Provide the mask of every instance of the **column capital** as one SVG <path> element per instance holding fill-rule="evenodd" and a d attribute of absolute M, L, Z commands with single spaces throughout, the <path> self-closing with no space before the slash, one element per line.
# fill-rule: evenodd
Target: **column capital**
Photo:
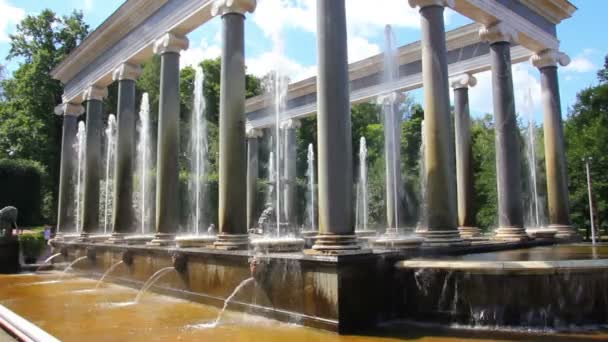
<path fill-rule="evenodd" d="M 535 67 L 539 69 L 550 66 L 557 66 L 558 64 L 562 66 L 566 66 L 570 63 L 570 59 L 568 55 L 564 53 L 554 49 L 547 49 L 536 53 L 530 57 L 530 63 Z"/>
<path fill-rule="evenodd" d="M 78 116 L 83 114 L 85 110 L 83 106 L 81 104 L 73 103 L 63 103 L 55 107 L 54 111 L 56 115 L 73 116 L 78 117 Z"/>
<path fill-rule="evenodd" d="M 450 85 L 453 89 L 457 89 L 473 87 L 477 84 L 477 79 L 472 75 L 467 73 L 465 74 L 459 75 L 454 77 L 449 80 Z"/>
<path fill-rule="evenodd" d="M 119 67 L 114 70 L 113 75 L 113 81 L 127 80 L 131 80 L 135 81 L 140 75 L 142 70 L 140 66 L 126 62 L 120 65 Z"/>
<path fill-rule="evenodd" d="M 518 31 L 514 28 L 503 22 L 499 22 L 501 21 L 495 23 L 488 26 L 482 26 L 479 31 L 480 37 L 483 40 L 488 42 L 492 44 L 499 42 L 518 43 Z"/>
<path fill-rule="evenodd" d="M 255 128 L 247 124 L 245 134 L 246 132 L 246 137 L 250 139 L 260 138 L 263 136 L 263 132 L 261 129 Z"/>
<path fill-rule="evenodd" d="M 170 32 L 168 32 L 154 42 L 153 49 L 153 53 L 160 55 L 169 52 L 177 53 L 178 54 L 183 50 L 188 49 L 189 45 L 189 40 L 184 36 L 180 36 Z"/>
<path fill-rule="evenodd" d="M 252 13 L 255 11 L 257 4 L 257 0 L 215 0 L 212 7 L 212 15 L 215 16 L 219 15 L 222 16 L 226 14 L 233 13 L 244 15 L 247 12 Z"/>
<path fill-rule="evenodd" d="M 452 7 L 454 7 L 454 0 L 409 0 L 409 5 L 414 8 L 419 7 L 420 9 L 431 6 Z"/>
<path fill-rule="evenodd" d="M 294 119 L 289 119 L 282 122 L 281 121 L 280 128 L 283 129 L 297 129 L 301 127 L 301 123 L 300 120 Z"/>
<path fill-rule="evenodd" d="M 94 100 L 98 100 L 100 101 L 104 99 L 108 94 L 107 87 L 100 86 L 96 85 L 91 85 L 84 91 L 82 99 L 84 101 Z"/>

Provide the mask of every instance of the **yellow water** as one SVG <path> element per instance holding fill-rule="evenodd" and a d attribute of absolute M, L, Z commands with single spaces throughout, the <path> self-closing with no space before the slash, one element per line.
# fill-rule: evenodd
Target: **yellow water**
<path fill-rule="evenodd" d="M 229 312 L 224 316 L 220 325 L 214 328 L 203 328 L 195 326 L 213 321 L 219 312 L 217 308 L 150 293 L 146 294 L 139 304 L 122 305 L 133 300 L 138 291 L 129 288 L 115 285 L 103 285 L 97 290 L 93 290 L 97 281 L 70 276 L 57 283 L 59 273 L 40 275 L 0 275 L 0 303 L 29 320 L 63 341 L 84 341 L 88 342 L 103 341 L 213 341 L 312 342 L 317 341 L 342 342 L 393 341 L 510 341 L 517 340 L 540 341 L 564 341 L 605 340 L 608 335 L 593 334 L 581 335 L 528 335 L 520 333 L 505 333 L 488 331 L 458 330 L 445 331 L 428 328 L 417 328 L 400 324 L 381 328 L 366 336 L 342 336 L 320 330 L 275 321 L 244 314 Z"/>

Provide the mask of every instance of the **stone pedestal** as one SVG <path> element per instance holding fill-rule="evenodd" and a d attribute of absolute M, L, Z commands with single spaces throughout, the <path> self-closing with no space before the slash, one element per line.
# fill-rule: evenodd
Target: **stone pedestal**
<path fill-rule="evenodd" d="M 529 239 L 523 226 L 523 219 L 520 146 L 518 138 L 518 130 L 515 106 L 510 53 L 511 42 L 517 41 L 517 31 L 500 22 L 488 27 L 481 27 L 480 32 L 481 38 L 490 42 L 492 73 L 493 102 L 495 122 L 496 166 L 498 205 L 498 225 L 495 236 L 497 240 L 518 241 Z"/>
<path fill-rule="evenodd" d="M 117 135 L 114 175 L 114 202 L 113 206 L 114 210 L 112 226 L 112 235 L 108 242 L 113 243 L 123 243 L 125 235 L 133 233 L 135 229 L 133 206 L 133 188 L 135 141 L 136 98 L 135 89 L 135 81 L 141 71 L 139 67 L 131 64 L 125 63 L 114 72 L 113 77 L 114 81 L 118 81 Z"/>
<path fill-rule="evenodd" d="M 456 188 L 455 168 L 453 164 L 453 141 L 451 137 L 450 111 L 448 77 L 444 17 L 444 6 L 448 5 L 449 1 L 409 0 L 411 6 L 420 6 L 421 27 L 422 33 L 421 43 L 422 47 L 422 69 L 424 89 L 425 121 L 424 129 L 425 143 L 424 159 L 425 167 L 426 191 L 425 197 L 426 201 L 425 211 L 426 225 L 418 233 L 426 239 L 425 245 L 429 247 L 451 245 L 459 245 L 465 243 L 461 238 L 457 229 Z"/>
<path fill-rule="evenodd" d="M 531 57 L 531 63 L 541 71 L 541 86 L 544 117 L 544 139 L 547 186 L 547 193 L 549 228 L 557 231 L 556 238 L 563 240 L 581 240 L 571 224 L 567 180 L 567 172 L 561 111 L 561 104 L 557 68 L 558 63 L 563 66 L 569 64 L 569 58 L 564 54 L 555 50 L 545 50 Z"/>
<path fill-rule="evenodd" d="M 73 204 L 74 185 L 71 179 L 74 171 L 74 142 L 77 133 L 78 117 L 85 111 L 81 104 L 66 103 L 59 106 L 55 109 L 56 115 L 63 115 L 63 123 L 60 172 L 57 224 L 57 234 L 69 233 L 76 231 L 74 218 L 69 215 L 69 209 Z"/>
<path fill-rule="evenodd" d="M 244 249 L 248 247 L 249 240 L 247 232 L 247 197 L 242 194 L 247 185 L 247 162 L 244 120 L 245 90 L 244 41 L 244 14 L 255 10 L 256 2 L 252 0 L 219 0 L 214 3 L 212 15 L 221 15 L 222 21 L 222 40 L 221 77 L 219 125 L 219 204 L 218 208 L 219 232 L 215 247 L 221 249 Z"/>
<path fill-rule="evenodd" d="M 154 44 L 154 53 L 161 55 L 161 69 L 157 151 L 156 218 L 156 234 L 154 239 L 148 243 L 152 245 L 172 245 L 179 223 L 179 167 L 178 162 L 180 135 L 179 137 L 180 97 L 179 63 L 180 51 L 188 48 L 188 41 L 185 37 L 177 36 L 171 33 L 167 33 Z"/>
<path fill-rule="evenodd" d="M 317 43 L 318 65 L 317 90 L 318 190 L 318 210 L 319 232 L 312 250 L 327 252 L 336 252 L 359 249 L 354 231 L 353 214 L 353 188 L 352 149 L 348 69 L 345 0 L 317 0 Z"/>
<path fill-rule="evenodd" d="M 100 211 L 99 207 L 100 197 L 101 148 L 101 134 L 103 127 L 103 98 L 107 96 L 107 87 L 92 86 L 88 88 L 83 97 L 83 101 L 87 101 L 86 128 L 86 138 L 84 182 L 84 192 L 82 220 L 82 233 L 80 239 L 84 241 L 88 240 L 90 234 L 98 232 L 99 228 L 99 219 Z"/>
<path fill-rule="evenodd" d="M 480 229 L 476 227 L 475 220 L 475 200 L 473 176 L 472 145 L 470 130 L 469 96 L 468 97 L 469 87 L 475 86 L 477 80 L 471 75 L 465 74 L 454 78 L 449 82 L 454 90 L 454 134 L 455 138 L 457 191 L 458 219 L 458 229 L 462 238 L 469 239 L 480 235 Z"/>

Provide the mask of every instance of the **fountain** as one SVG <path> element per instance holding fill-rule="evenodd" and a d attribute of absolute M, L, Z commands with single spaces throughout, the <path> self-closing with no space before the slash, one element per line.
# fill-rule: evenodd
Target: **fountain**
<path fill-rule="evenodd" d="M 108 275 L 112 273 L 117 267 L 125 263 L 124 262 L 123 260 L 119 260 L 121 261 L 117 262 L 110 267 L 108 269 L 102 276 L 97 283 L 94 289 L 98 289 Z"/>
<path fill-rule="evenodd" d="M 104 208 L 104 214 L 103 233 L 107 234 L 111 232 L 112 206 L 112 185 L 113 181 L 112 177 L 114 173 L 113 170 L 115 165 L 114 161 L 116 148 L 116 118 L 114 114 L 110 114 L 108 118 L 108 124 L 105 132 L 106 142 L 105 176 L 103 183 L 104 185 L 103 200 L 101 202 Z"/>
<path fill-rule="evenodd" d="M 356 203 L 357 207 L 356 212 L 356 219 L 355 232 L 360 239 L 368 239 L 376 235 L 376 231 L 368 228 L 368 194 L 367 171 L 367 146 L 365 137 L 361 137 L 359 147 L 359 170 L 357 186 L 357 196 Z"/>
<path fill-rule="evenodd" d="M 306 169 L 308 191 L 307 192 L 306 217 L 307 217 L 306 224 L 309 228 L 305 230 L 302 230 L 300 234 L 305 241 L 305 246 L 308 248 L 312 247 L 314 241 L 314 237 L 318 234 L 316 210 L 316 200 L 315 202 L 316 194 L 315 171 L 315 166 L 314 147 L 312 143 L 308 145 L 307 158 L 307 171 Z"/>
<path fill-rule="evenodd" d="M 195 75 L 193 95 L 193 105 L 191 123 L 190 148 L 190 177 L 189 181 L 190 205 L 190 226 L 192 230 L 189 235 L 180 235 L 175 238 L 178 247 L 211 247 L 216 239 L 215 235 L 209 235 L 207 231 L 206 224 L 211 224 L 208 219 L 209 210 L 206 204 L 209 200 L 206 189 L 208 178 L 208 150 L 207 121 L 205 115 L 206 104 L 204 94 L 204 74 L 203 70 L 200 66 L 195 69 Z"/>
<path fill-rule="evenodd" d="M 158 281 L 165 275 L 172 271 L 176 271 L 175 267 L 171 266 L 170 267 L 166 267 L 161 269 L 156 272 L 147 280 L 139 291 L 134 299 L 133 303 L 139 303 L 144 294 Z"/>
<path fill-rule="evenodd" d="M 139 181 L 139 186 L 135 198 L 134 205 L 139 218 L 139 234 L 125 237 L 125 241 L 129 244 L 144 244 L 154 238 L 151 234 L 154 223 L 153 201 L 155 196 L 154 189 L 154 183 L 151 175 L 152 157 L 152 148 L 156 145 L 152 143 L 151 134 L 152 129 L 150 121 L 150 110 L 149 97 L 148 93 L 143 93 L 141 100 L 139 115 L 138 135 L 137 150 L 138 154 L 136 170 Z"/>
<path fill-rule="evenodd" d="M 76 144 L 74 147 L 76 151 L 77 164 L 76 172 L 75 193 L 74 197 L 75 203 L 75 225 L 76 223 L 75 235 L 78 236 L 82 227 L 82 205 L 84 192 L 83 190 L 84 186 L 83 182 L 84 178 L 84 158 L 86 142 L 86 130 L 84 121 L 80 121 L 78 124 L 78 130 L 76 138 Z M 65 236 L 61 237 L 65 239 Z"/>
<path fill-rule="evenodd" d="M 401 177 L 400 143 L 401 139 L 401 118 L 398 107 L 406 99 L 402 93 L 393 92 L 379 97 L 378 102 L 381 106 L 384 131 L 384 150 L 386 175 L 385 179 L 386 187 L 387 228 L 385 234 L 372 242 L 375 247 L 390 249 L 417 249 L 424 240 L 412 234 L 406 234 L 402 222 L 402 212 L 401 214 L 403 183 Z M 384 65 L 383 83 L 388 84 L 396 82 L 399 78 L 399 72 L 396 47 L 394 34 L 391 25 L 386 25 L 385 30 Z"/>
<path fill-rule="evenodd" d="M 527 206 L 527 213 L 525 217 L 525 222 L 526 232 L 531 236 L 538 239 L 553 239 L 557 233 L 555 229 L 544 228 L 544 222 L 545 218 L 543 214 L 545 212 L 540 208 L 544 208 L 544 204 L 541 204 L 541 199 L 538 193 L 538 188 L 537 177 L 538 177 L 536 153 L 536 126 L 534 116 L 534 106 L 530 87 L 524 96 L 524 103 L 521 109 L 528 120 L 528 125 L 524 137 L 525 154 L 528 168 L 527 173 L 528 178 L 526 190 Z"/>

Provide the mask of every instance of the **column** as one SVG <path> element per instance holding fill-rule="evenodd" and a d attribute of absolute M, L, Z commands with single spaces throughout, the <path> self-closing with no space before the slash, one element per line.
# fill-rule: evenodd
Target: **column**
<path fill-rule="evenodd" d="M 247 232 L 247 198 L 241 194 L 246 185 L 247 169 L 245 132 L 244 121 L 245 89 L 244 42 L 244 28 L 245 12 L 254 12 L 256 5 L 256 0 L 216 0 L 213 5 L 212 15 L 221 15 L 222 21 L 222 53 L 219 126 L 219 202 L 218 211 L 219 233 L 214 247 L 221 249 L 246 249 L 249 243 L 249 238 Z"/>
<path fill-rule="evenodd" d="M 281 123 L 281 127 L 284 135 L 283 144 L 284 151 L 283 152 L 283 182 L 283 209 L 283 218 L 282 222 L 286 223 L 291 233 L 295 228 L 297 215 L 296 216 L 297 205 L 296 200 L 297 188 L 296 169 L 297 153 L 296 130 L 301 127 L 300 120 L 290 119 Z"/>
<path fill-rule="evenodd" d="M 62 234 L 76 231 L 74 217 L 69 216 L 69 209 L 73 204 L 74 185 L 72 182 L 72 177 L 74 170 L 74 142 L 77 132 L 78 120 L 78 116 L 84 113 L 84 109 L 81 104 L 69 103 L 65 103 L 56 107 L 55 114 L 63 116 L 63 123 L 59 186 L 58 210 L 57 221 L 57 234 Z"/>
<path fill-rule="evenodd" d="M 511 42 L 516 42 L 518 34 L 514 29 L 501 22 L 499 22 L 488 27 L 481 27 L 480 32 L 480 37 L 490 43 L 491 56 L 493 101 L 495 124 L 496 170 L 497 182 L 498 208 L 498 226 L 495 237 L 497 240 L 514 241 L 520 241 L 529 239 L 523 226 L 523 221 L 520 145 L 518 138 L 518 129 L 515 109 L 510 50 Z"/>
<path fill-rule="evenodd" d="M 247 229 L 251 229 L 256 227 L 257 220 L 256 215 L 256 204 L 257 188 L 258 172 L 259 168 L 258 163 L 258 139 L 263 136 L 262 130 L 250 127 L 246 130 L 247 144 L 247 183 L 246 187 L 247 191 L 246 193 L 247 209 Z"/>
<path fill-rule="evenodd" d="M 154 245 L 168 245 L 172 244 L 179 225 L 179 167 L 178 162 L 180 137 L 179 133 L 180 111 L 180 99 L 179 62 L 180 52 L 188 48 L 188 39 L 169 32 L 155 42 L 153 49 L 155 54 L 161 55 L 161 68 L 159 110 L 157 144 L 156 225 L 156 233 L 154 239 L 148 243 Z"/>
<path fill-rule="evenodd" d="M 317 88 L 318 189 L 318 210 L 319 232 L 312 249 L 321 252 L 334 252 L 359 249 L 354 231 L 353 212 L 353 188 L 352 151 L 350 109 L 345 0 L 317 0 L 317 45 L 318 65 Z"/>
<path fill-rule="evenodd" d="M 100 210 L 99 206 L 100 198 L 101 147 L 101 133 L 103 129 L 103 122 L 102 118 L 103 112 L 103 100 L 107 95 L 107 88 L 93 85 L 84 92 L 83 101 L 87 101 L 86 108 L 86 141 L 85 156 L 84 187 L 81 240 L 86 241 L 91 233 L 99 232 L 99 220 Z"/>
<path fill-rule="evenodd" d="M 557 230 L 557 239 L 576 240 L 580 238 L 571 224 L 569 208 L 569 198 L 567 182 L 567 173 L 564 141 L 561 112 L 561 105 L 557 69 L 558 63 L 563 66 L 569 64 L 570 60 L 567 55 L 555 50 L 545 50 L 531 57 L 531 63 L 541 71 L 541 87 L 544 118 L 544 138 L 547 186 L 549 217 L 549 228 Z"/>
<path fill-rule="evenodd" d="M 410 6 L 420 6 L 421 25 L 422 35 L 421 41 L 422 49 L 422 65 L 425 107 L 425 117 L 424 134 L 426 143 L 424 154 L 426 185 L 426 204 L 425 209 L 426 227 L 422 227 L 417 233 L 425 238 L 425 246 L 447 246 L 463 244 L 457 228 L 456 181 L 453 162 L 454 141 L 451 139 L 450 106 L 444 19 L 444 6 L 453 5 L 453 1 L 443 0 L 409 0 Z"/>
<path fill-rule="evenodd" d="M 473 172 L 472 157 L 472 145 L 470 129 L 470 118 L 468 88 L 476 85 L 476 78 L 468 74 L 464 74 L 453 79 L 449 82 L 454 90 L 454 121 L 456 153 L 457 204 L 458 214 L 458 227 L 461 237 L 466 238 L 471 238 L 480 235 L 480 230 L 476 227 L 475 216 Z"/>
<path fill-rule="evenodd" d="M 112 235 L 108 242 L 115 243 L 120 243 L 124 241 L 124 236 L 135 231 L 133 204 L 133 188 L 135 141 L 136 98 L 135 87 L 135 81 L 141 72 L 140 66 L 124 63 L 113 72 L 113 80 L 118 82 L 117 134 L 114 175 L 113 204 L 114 211 L 112 226 Z"/>

